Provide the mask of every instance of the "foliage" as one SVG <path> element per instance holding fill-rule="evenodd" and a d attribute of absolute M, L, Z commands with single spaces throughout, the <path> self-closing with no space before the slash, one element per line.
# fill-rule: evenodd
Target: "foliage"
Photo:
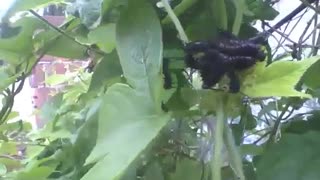
<path fill-rule="evenodd" d="M 246 179 L 250 180 L 279 179 L 318 179 L 319 173 L 316 168 L 319 162 L 317 158 L 319 133 L 319 111 L 315 109 L 309 112 L 300 110 L 308 99 L 316 99 L 319 95 L 318 78 L 319 67 L 318 56 L 313 56 L 300 61 L 290 60 L 276 60 L 270 55 L 267 62 L 258 63 L 252 68 L 241 73 L 241 92 L 236 94 L 211 90 L 199 89 L 200 80 L 198 75 L 185 68 L 183 46 L 187 41 L 217 39 L 217 32 L 221 29 L 227 30 L 242 38 L 254 37 L 257 32 L 251 25 L 253 21 L 274 19 L 278 14 L 269 1 L 251 0 L 173 0 L 169 2 L 165 0 L 74 0 L 70 1 L 46 0 L 38 1 L 16 0 L 2 19 L 0 45 L 0 57 L 5 63 L 0 67 L 2 106 L 0 113 L 0 179 L 27 180 L 36 179 L 63 180 L 140 179 L 173 180 Z M 15 96 L 22 90 L 24 82 L 40 59 L 46 54 L 73 59 L 91 59 L 95 66 L 92 73 L 81 71 L 66 75 L 53 75 L 47 79 L 47 84 L 53 85 L 66 84 L 65 88 L 44 105 L 39 113 L 46 122 L 46 127 L 33 132 L 29 123 L 23 120 L 15 121 L 20 114 L 11 111 Z M 55 27 L 39 16 L 35 11 L 50 4 L 66 6 L 68 17 L 60 27 Z M 169 89 L 164 88 L 164 75 L 168 72 L 172 84 Z M 163 69 L 164 59 L 170 61 L 168 69 Z M 266 45 L 266 53 L 271 55 L 271 49 Z M 17 20 L 13 22 L 9 19 L 15 16 Z"/>

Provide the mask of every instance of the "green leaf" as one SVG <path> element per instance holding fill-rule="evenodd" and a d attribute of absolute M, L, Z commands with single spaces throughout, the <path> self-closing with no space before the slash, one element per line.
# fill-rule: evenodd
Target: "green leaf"
<path fill-rule="evenodd" d="M 115 82 L 119 81 L 119 79 L 122 73 L 122 71 L 118 55 L 117 55 L 116 51 L 115 51 L 110 54 L 106 55 L 96 66 L 96 68 L 92 76 L 91 83 L 90 81 L 89 91 L 96 91 L 98 90 L 105 85 L 109 86 Z"/>
<path fill-rule="evenodd" d="M 262 146 L 258 146 L 253 144 L 245 144 L 240 146 L 241 153 L 243 156 L 250 155 L 254 156 L 261 155 L 263 153 L 264 149 Z"/>
<path fill-rule="evenodd" d="M 190 107 L 195 107 L 199 108 L 208 112 L 210 112 L 216 109 L 219 105 L 217 100 L 223 95 L 225 95 L 225 92 L 221 92 L 209 90 L 196 90 L 188 88 L 182 88 L 181 91 L 181 97 L 183 97 L 184 103 L 188 103 Z M 227 110 L 229 116 L 232 117 L 236 117 L 240 115 L 241 107 L 241 96 L 238 94 L 229 94 L 228 101 L 226 107 L 226 112 Z"/>
<path fill-rule="evenodd" d="M 63 100 L 63 95 L 61 92 L 53 97 L 42 106 L 40 113 L 40 118 L 45 121 L 53 121 L 55 117 L 58 113 L 58 109 L 62 106 Z"/>
<path fill-rule="evenodd" d="M 6 120 L 8 120 L 13 119 L 19 117 L 20 113 L 15 111 L 11 111 L 9 115 Z"/>
<path fill-rule="evenodd" d="M 13 64 L 18 64 L 18 63 L 20 60 L 21 55 L 18 53 L 13 52 L 9 50 L 0 49 L 0 59 L 4 60 L 6 62 Z"/>
<path fill-rule="evenodd" d="M 17 148 L 17 144 L 13 142 L 4 142 L 0 144 L 1 145 L 0 148 L 0 154 L 10 154 L 12 155 L 16 153 Z"/>
<path fill-rule="evenodd" d="M 303 74 L 311 65 L 319 60 L 319 57 L 312 57 L 312 58 L 297 62 L 293 61 L 278 61 L 273 63 L 267 67 L 264 67 L 266 63 L 259 63 L 255 68 L 251 74 L 245 77 L 241 90 L 245 94 L 251 97 L 264 97 L 275 96 L 290 97 L 294 96 L 307 97 L 311 96 L 301 92 L 296 91 L 294 88 L 296 84 L 299 80 Z"/>
<path fill-rule="evenodd" d="M 80 128 L 75 140 L 73 148 L 73 152 L 75 157 L 77 160 L 77 165 L 82 165 L 84 164 L 86 159 L 96 144 L 97 135 L 99 112 L 100 107 L 101 103 L 101 99 L 94 102 L 94 103 L 90 105 L 90 109 L 86 115 L 86 121 L 82 127 Z"/>
<path fill-rule="evenodd" d="M 177 164 L 177 168 L 175 172 L 176 173 L 170 174 L 169 180 L 196 180 L 201 179 L 202 170 L 200 162 L 187 159 L 181 159 Z"/>
<path fill-rule="evenodd" d="M 30 170 L 25 172 L 21 172 L 18 174 L 14 180 L 26 180 L 28 179 L 47 180 L 49 175 L 54 172 L 54 169 L 56 168 L 50 167 L 41 166 L 39 167 L 35 167 L 31 169 Z"/>
<path fill-rule="evenodd" d="M 247 108 L 246 106 L 244 110 L 243 108 L 243 111 L 241 115 L 240 125 L 241 123 L 244 126 L 245 130 L 250 130 L 254 129 L 257 125 L 257 121 L 254 117 L 252 113 L 251 107 L 249 106 L 247 106 Z"/>
<path fill-rule="evenodd" d="M 162 170 L 161 166 L 159 165 L 160 164 L 155 162 L 150 165 L 148 165 L 148 169 L 147 169 L 145 174 L 143 178 L 146 180 L 165 180 Z"/>
<path fill-rule="evenodd" d="M 43 31 L 35 35 L 33 42 L 36 44 L 41 44 L 39 45 L 51 43 L 49 44 L 49 48 L 46 54 L 59 57 L 63 57 L 73 59 L 83 59 L 87 58 L 88 54 L 87 53 L 87 47 L 65 36 L 54 30 L 50 29 L 50 30 Z"/>
<path fill-rule="evenodd" d="M 0 67 L 0 79 L 2 79 L 2 81 L 0 83 L 0 90 L 1 92 L 5 89 L 11 84 L 15 82 L 16 78 L 19 77 L 19 74 L 15 74 L 14 76 L 9 75 L 7 71 L 6 67 Z"/>
<path fill-rule="evenodd" d="M 18 169 L 22 167 L 23 167 L 21 162 L 19 160 L 6 158 L 5 157 L 1 157 L 3 158 L 0 158 L 0 163 L 5 165 L 7 170 L 9 171 L 14 169 Z"/>
<path fill-rule="evenodd" d="M 318 110 L 314 110 L 316 111 L 311 112 L 307 119 L 307 121 L 301 117 L 291 120 L 287 127 L 283 128 L 285 129 L 285 132 L 300 134 L 310 131 L 320 131 L 320 120 L 319 122 L 320 117 L 320 113 Z"/>
<path fill-rule="evenodd" d="M 0 164 L 0 176 L 2 176 L 6 174 L 7 173 L 7 169 L 5 165 L 1 163 Z"/>
<path fill-rule="evenodd" d="M 96 146 L 86 161 L 87 164 L 98 161 L 98 162 L 81 180 L 88 180 L 115 179 L 120 177 L 128 167 L 137 157 L 152 141 L 158 134 L 160 130 L 164 127 L 169 119 L 168 115 L 157 113 L 152 103 L 146 100 L 146 96 L 130 88 L 129 86 L 121 84 L 116 84 L 110 87 L 103 99 L 102 106 L 99 113 L 99 124 L 97 145 Z"/>
<path fill-rule="evenodd" d="M 78 72 L 74 72 L 76 73 L 62 74 L 55 74 L 51 75 L 45 79 L 45 83 L 50 86 L 55 86 L 60 84 L 65 83 L 70 80 L 78 74 Z"/>
<path fill-rule="evenodd" d="M 313 131 L 302 135 L 290 134 L 284 134 L 282 138 L 279 143 L 273 145 L 263 154 L 256 167 L 257 171 L 258 180 L 281 180 L 285 179 L 296 180 L 318 180 L 320 176 L 320 172 L 317 167 L 320 167 L 320 160 L 319 156 L 320 146 L 319 141 L 320 137 L 320 133 Z"/>
<path fill-rule="evenodd" d="M 50 4 L 63 2 L 64 0 L 28 0 L 15 0 L 13 4 L 12 4 L 7 12 L 6 11 L 5 17 L 8 19 L 16 13 L 22 11 L 26 11 L 30 9 L 37 9 L 45 7 L 49 5 Z"/>
<path fill-rule="evenodd" d="M 88 37 L 91 43 L 93 44 L 97 44 L 100 49 L 107 53 L 110 53 L 114 49 L 116 44 L 115 35 L 115 25 L 114 23 L 110 23 L 98 27 L 90 32 L 88 35 Z"/>
<path fill-rule="evenodd" d="M 255 18 L 255 19 L 266 20 L 272 20 L 280 13 L 274 9 L 269 3 L 270 2 L 264 1 L 256 0 L 248 4 L 248 7 L 253 14 L 254 14 Z M 249 0 L 247 0 L 248 3 Z"/>
<path fill-rule="evenodd" d="M 139 92 L 149 94 L 155 103 L 160 106 L 161 102 L 160 97 L 163 84 L 161 71 L 162 69 L 162 54 L 163 50 L 162 37 L 162 33 L 160 23 L 156 13 L 154 11 L 152 6 L 144 0 L 138 0 L 134 1 L 129 1 L 129 5 L 127 9 L 123 11 L 116 27 L 116 34 L 117 48 L 124 75 L 130 85 Z"/>
<path fill-rule="evenodd" d="M 315 63 L 306 71 L 306 72 L 303 77 L 302 80 L 305 85 L 314 90 L 320 88 L 320 78 L 319 74 L 320 68 L 320 61 Z"/>
<path fill-rule="evenodd" d="M 13 64 L 18 64 L 25 60 L 29 59 L 33 52 L 33 48 L 32 41 L 34 33 L 37 29 L 41 29 L 45 27 L 44 23 L 39 20 L 35 18 L 28 17 L 24 17 L 12 24 L 12 27 L 21 27 L 21 30 L 19 34 L 15 36 L 13 36 L 9 38 L 0 38 L 0 58 L 2 58 L 6 61 Z"/>

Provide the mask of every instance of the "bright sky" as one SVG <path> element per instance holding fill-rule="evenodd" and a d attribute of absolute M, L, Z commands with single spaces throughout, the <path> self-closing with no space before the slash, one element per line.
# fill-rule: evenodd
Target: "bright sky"
<path fill-rule="evenodd" d="M 1 1 L 0 4 L 0 17 L 2 17 L 5 12 L 9 7 L 12 2 L 14 2 L 14 0 L 0 0 Z"/>

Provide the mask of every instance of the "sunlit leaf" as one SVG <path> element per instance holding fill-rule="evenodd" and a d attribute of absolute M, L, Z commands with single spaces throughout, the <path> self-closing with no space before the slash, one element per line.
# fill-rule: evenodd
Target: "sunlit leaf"
<path fill-rule="evenodd" d="M 13 142 L 4 142 L 0 144 L 0 154 L 11 154 L 11 155 L 16 153 L 17 148 L 17 144 Z"/>
<path fill-rule="evenodd" d="M 18 169 L 22 167 L 22 163 L 19 160 L 7 158 L 5 157 L 1 157 L 0 159 L 0 163 L 5 165 L 7 170 L 10 171 L 16 169 Z"/>
<path fill-rule="evenodd" d="M 313 57 L 302 61 L 295 62 L 297 61 L 278 61 L 273 63 L 265 68 L 263 63 L 259 63 L 254 70 L 251 75 L 247 76 L 244 81 L 241 90 L 241 92 L 251 97 L 262 97 L 279 96 L 288 97 L 292 96 L 307 97 L 311 96 L 304 93 L 299 92 L 294 89 L 296 84 L 299 80 L 303 74 L 311 65 L 319 60 L 319 57 Z"/>
<path fill-rule="evenodd" d="M 50 76 L 46 78 L 45 83 L 51 86 L 54 86 L 68 82 L 70 80 L 77 75 L 77 72 L 73 73 L 65 74 L 58 74 L 50 75 Z"/>

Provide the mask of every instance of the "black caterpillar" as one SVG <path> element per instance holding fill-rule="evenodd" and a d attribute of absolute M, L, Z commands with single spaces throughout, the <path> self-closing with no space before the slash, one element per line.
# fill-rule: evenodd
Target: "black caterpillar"
<path fill-rule="evenodd" d="M 213 41 L 196 41 L 186 44 L 184 48 L 185 54 L 185 62 L 186 66 L 195 69 L 199 70 L 201 76 L 203 81 L 203 88 L 206 89 L 210 88 L 219 82 L 224 75 L 228 76 L 230 80 L 229 87 L 229 92 L 234 93 L 239 92 L 240 88 L 240 82 L 236 72 L 247 69 L 251 67 L 258 61 L 263 61 L 266 57 L 265 53 L 261 48 L 266 42 L 265 38 L 261 37 L 256 37 L 244 40 L 238 38 L 227 32 L 221 32 L 219 40 Z"/>

